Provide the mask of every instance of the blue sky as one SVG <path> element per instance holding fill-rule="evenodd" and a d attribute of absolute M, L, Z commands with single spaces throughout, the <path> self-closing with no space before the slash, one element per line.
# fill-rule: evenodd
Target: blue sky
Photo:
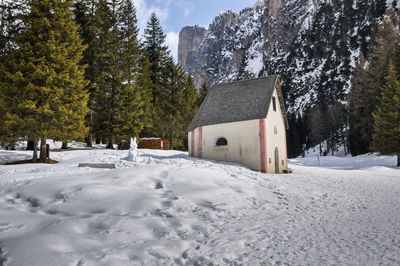
<path fill-rule="evenodd" d="M 167 36 L 167 43 L 169 46 L 174 57 L 176 58 L 178 42 L 178 35 L 181 28 L 185 26 L 196 25 L 207 27 L 214 17 L 224 10 L 232 9 L 238 11 L 246 7 L 254 5 L 257 0 L 133 0 L 137 9 L 138 21 L 139 26 L 142 30 L 144 28 L 151 13 L 155 10 L 162 24 L 164 31 Z"/>

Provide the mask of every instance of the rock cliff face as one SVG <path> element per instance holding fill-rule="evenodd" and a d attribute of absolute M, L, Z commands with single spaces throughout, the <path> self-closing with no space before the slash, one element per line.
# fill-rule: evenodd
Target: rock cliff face
<path fill-rule="evenodd" d="M 223 12 L 214 19 L 207 30 L 199 27 L 185 27 L 181 32 L 179 37 L 180 41 L 178 52 L 178 61 L 190 75 L 194 76 L 195 86 L 200 87 L 203 83 L 212 84 L 216 82 L 235 79 L 239 76 L 245 76 L 246 69 L 255 72 L 260 71 L 262 67 L 262 25 L 261 20 L 264 10 L 263 6 L 257 7 L 244 9 L 240 14 L 230 11 Z M 192 41 L 191 36 L 196 36 L 196 41 Z M 197 43 L 194 45 L 189 45 L 193 43 Z M 199 34 L 200 32 L 206 34 Z"/>
<path fill-rule="evenodd" d="M 179 62 L 194 79 L 198 88 L 204 83 L 208 85 L 227 81 L 243 79 L 265 75 L 280 74 L 290 123 L 293 130 L 289 132 L 289 142 L 296 142 L 302 150 L 309 139 L 308 135 L 312 126 L 308 116 L 318 107 L 335 127 L 329 129 L 333 137 L 338 132 L 345 132 L 347 128 L 347 95 L 350 88 L 352 75 L 361 53 L 368 56 L 368 45 L 371 38 L 372 26 L 380 23 L 386 13 L 400 6 L 399 0 L 258 0 L 253 7 L 246 8 L 238 13 L 231 11 L 221 12 L 206 29 L 191 27 L 184 28 L 180 35 L 181 44 L 178 53 Z M 343 146 L 345 140 L 342 134 L 340 138 Z M 295 132 L 299 127 L 302 132 Z M 291 154 L 298 155 L 298 151 Z"/>
<path fill-rule="evenodd" d="M 372 24 L 382 18 L 386 8 L 397 4 L 389 0 L 377 0 L 371 1 L 355 0 L 260 0 L 253 7 L 245 8 L 239 14 L 232 11 L 221 12 L 206 29 L 197 27 L 186 27 L 181 31 L 178 55 L 178 61 L 189 74 L 193 76 L 197 87 L 205 83 L 209 85 L 216 83 L 271 74 L 281 74 L 288 105 L 290 111 L 294 112 L 298 111 L 302 112 L 310 106 L 330 98 L 345 102 L 351 76 L 361 51 L 366 53 Z"/>
<path fill-rule="evenodd" d="M 246 8 L 238 14 L 232 11 L 223 12 L 216 17 L 207 30 L 197 26 L 183 28 L 180 34 L 180 42 L 178 52 L 178 61 L 194 78 L 196 86 L 200 87 L 204 83 L 211 84 L 218 82 L 242 78 L 247 78 L 260 75 L 264 67 L 264 62 L 270 58 L 276 57 L 278 53 L 287 52 L 294 39 L 313 10 L 310 6 L 313 2 L 309 0 L 300 0 L 293 2 L 284 2 L 284 0 L 260 0 L 252 7 Z"/>
<path fill-rule="evenodd" d="M 179 54 L 179 61 L 182 67 L 190 73 L 194 73 L 195 69 L 192 69 L 198 59 L 198 51 L 207 33 L 207 29 L 197 26 L 189 26 L 183 28 L 180 33 L 179 38 L 179 48 L 178 46 Z"/>

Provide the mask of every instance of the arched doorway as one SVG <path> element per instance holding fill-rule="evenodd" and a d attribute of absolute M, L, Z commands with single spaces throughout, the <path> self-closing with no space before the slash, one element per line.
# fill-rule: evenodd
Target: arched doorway
<path fill-rule="evenodd" d="M 275 173 L 280 173 L 279 164 L 279 151 L 277 147 L 275 149 Z"/>

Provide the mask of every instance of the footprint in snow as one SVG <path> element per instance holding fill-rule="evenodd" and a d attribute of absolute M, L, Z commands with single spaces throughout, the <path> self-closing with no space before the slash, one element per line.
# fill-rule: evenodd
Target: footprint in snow
<path fill-rule="evenodd" d="M 5 265 L 5 264 L 8 260 L 7 254 L 4 247 L 1 246 L 1 242 L 0 245 L 0 265 Z"/>
<path fill-rule="evenodd" d="M 161 181 L 157 181 L 155 185 L 155 189 L 158 190 L 159 189 L 163 189 L 164 187 L 163 183 Z"/>
<path fill-rule="evenodd" d="M 171 208 L 173 205 L 172 201 L 166 200 L 168 201 L 163 201 L 162 203 L 163 207 L 167 208 Z"/>

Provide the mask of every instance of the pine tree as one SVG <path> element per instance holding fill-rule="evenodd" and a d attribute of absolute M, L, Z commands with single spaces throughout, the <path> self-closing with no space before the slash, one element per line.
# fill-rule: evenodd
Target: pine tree
<path fill-rule="evenodd" d="M 363 98 L 359 96 L 362 95 L 365 85 L 367 74 L 365 67 L 366 61 L 362 53 L 353 75 L 352 83 L 352 87 L 349 93 L 349 143 L 349 150 L 353 155 L 357 155 L 366 153 L 369 151 L 367 146 L 366 146 L 361 138 L 359 138 L 359 135 L 362 130 L 359 116 L 362 111 L 363 101 L 362 103 Z"/>
<path fill-rule="evenodd" d="M 153 13 L 148 23 L 144 33 L 144 40 L 143 47 L 150 64 L 149 71 L 151 84 L 153 114 L 152 123 L 153 127 L 150 129 L 146 129 L 145 133 L 149 135 L 154 135 L 170 139 L 171 148 L 176 147 L 182 148 L 184 139 L 186 135 L 185 131 L 197 108 L 197 95 L 192 79 L 186 75 L 182 68 L 174 64 L 172 57 L 165 43 L 165 36 L 155 13 Z"/>
<path fill-rule="evenodd" d="M 8 71 L 5 76 L 8 87 L 4 94 L 6 103 L 5 124 L 8 131 L 13 132 L 18 136 L 29 136 L 35 139 L 41 138 L 41 147 L 40 162 L 44 162 L 46 157 L 45 144 L 48 137 L 57 139 L 80 138 L 85 134 L 84 116 L 86 116 L 87 94 L 84 88 L 86 84 L 84 77 L 84 67 L 80 65 L 80 62 L 84 48 L 77 32 L 77 26 L 74 22 L 71 10 L 72 0 L 60 1 L 31 0 L 30 5 L 30 12 L 22 17 L 25 28 L 17 38 L 18 49 L 14 52 L 8 66 Z M 34 151 L 34 162 L 36 160 Z"/>
<path fill-rule="evenodd" d="M 116 13 L 112 11 L 106 0 L 100 0 L 96 12 L 96 21 L 98 28 L 98 34 L 96 42 L 96 56 L 95 67 L 97 72 L 95 78 L 96 89 L 94 90 L 95 114 L 93 129 L 97 138 L 107 139 L 108 143 L 108 148 L 113 148 L 115 123 L 115 116 L 118 109 L 117 86 L 122 84 L 121 83 L 119 72 L 117 65 L 118 37 L 118 32 L 116 26 Z"/>
<path fill-rule="evenodd" d="M 119 104 L 117 94 L 117 86 L 121 84 L 120 75 L 118 75 L 120 71 L 117 67 L 117 52 L 119 48 L 118 43 L 118 34 L 116 26 L 116 15 L 111 8 L 107 0 L 99 0 L 96 12 L 96 21 L 98 28 L 98 33 L 96 45 L 96 58 L 95 67 L 97 71 L 95 79 L 96 88 L 94 92 L 95 111 L 94 122 L 94 128 L 97 138 L 101 138 L 108 143 L 107 148 L 113 149 L 115 122 L 115 116 L 118 109 L 117 104 Z"/>
<path fill-rule="evenodd" d="M 93 121 L 94 111 L 93 111 L 95 103 L 93 96 L 94 96 L 94 91 L 96 87 L 95 83 L 95 79 L 97 72 L 95 67 L 96 53 L 96 43 L 97 31 L 96 16 L 97 0 L 76 0 L 73 6 L 73 9 L 75 17 L 75 20 L 79 27 L 78 30 L 83 43 L 86 47 L 83 56 L 82 60 L 82 64 L 86 65 L 85 73 L 85 77 L 88 82 L 88 84 L 86 88 L 89 93 L 89 97 L 88 106 L 89 110 L 88 114 L 86 118 L 86 122 L 89 127 L 89 132 L 86 138 L 86 142 L 88 147 L 92 146 Z"/>
<path fill-rule="evenodd" d="M 376 0 L 371 3 L 371 12 L 373 13 L 374 17 L 379 18 L 383 16 L 384 15 L 388 5 L 388 1 L 386 0 Z"/>
<path fill-rule="evenodd" d="M 373 114 L 374 120 L 374 127 L 373 140 L 371 146 L 372 150 L 377 151 L 383 154 L 397 154 L 397 166 L 400 166 L 400 82 L 398 72 L 393 62 L 390 62 L 388 68 L 388 73 L 386 77 L 386 83 L 383 87 L 378 102 L 377 108 Z"/>
<path fill-rule="evenodd" d="M 151 77 L 154 84 L 158 85 L 162 78 L 160 75 L 168 60 L 170 56 L 169 53 L 168 48 L 165 43 L 166 38 L 156 14 L 157 13 L 152 12 L 150 19 L 144 32 L 144 49 L 149 60 L 151 65 L 150 67 L 151 71 Z"/>
<path fill-rule="evenodd" d="M 122 63 L 124 74 L 128 79 L 128 82 L 132 82 L 137 75 L 139 67 L 140 53 L 141 53 L 138 38 L 138 31 L 137 24 L 136 9 L 133 5 L 131 0 L 122 0 L 118 11 L 117 18 L 117 22 L 119 29 L 119 39 L 121 47 L 121 56 L 124 61 Z"/>
<path fill-rule="evenodd" d="M 24 21 L 22 20 L 22 16 L 27 14 L 28 10 L 27 1 L 23 0 L 12 0 L 14 1 L 1 0 L 0 7 L 1 5 L 2 21 L 3 33 L 2 33 L 5 38 L 5 48 L 10 51 L 16 48 L 17 44 L 16 43 L 16 39 L 19 34 L 24 27 Z"/>
<path fill-rule="evenodd" d="M 272 73 L 281 73 L 283 88 L 286 93 L 285 99 L 290 111 L 303 112 L 309 107 L 315 105 L 333 105 L 337 102 L 342 103 L 347 102 L 349 89 L 353 89 L 347 81 L 352 76 L 354 69 L 352 62 L 353 52 L 358 50 L 367 57 L 367 61 L 370 62 L 368 48 L 372 46 L 371 37 L 372 25 L 376 24 L 381 26 L 384 24 L 382 20 L 384 13 L 388 15 L 385 0 L 374 1 L 356 0 L 344 1 L 319 1 L 318 7 L 308 28 L 290 45 L 288 53 L 280 56 L 281 60 L 266 60 L 265 72 Z M 368 152 L 368 146 L 362 138 L 359 146 L 364 147 L 364 151 L 357 151 L 361 153 Z M 306 140 L 301 136 L 297 137 L 290 133 L 290 138 L 294 138 L 293 143 Z M 291 148 L 299 145 L 289 145 L 289 153 L 292 153 Z M 300 102 L 306 94 L 309 100 Z M 339 118 L 346 116 L 347 112 L 339 114 Z M 360 136 L 361 132 L 356 132 L 355 136 Z M 298 120 L 304 114 L 297 115 Z M 300 144 L 304 147 L 308 145 L 305 143 Z M 315 69 L 323 69 L 316 73 Z M 347 121 L 344 122 L 343 127 L 347 125 Z M 334 12 L 338 16 L 331 16 Z M 301 134 L 301 130 L 296 131 Z M 310 123 L 307 127 L 311 127 Z"/>
<path fill-rule="evenodd" d="M 186 146 L 187 144 L 187 133 L 186 131 L 187 127 L 195 115 L 198 109 L 197 102 L 197 91 L 192 78 L 188 75 L 186 75 L 186 81 L 184 89 L 180 91 L 180 104 L 178 105 L 180 108 L 180 114 L 181 118 L 179 130 L 179 134 L 180 139 L 186 138 Z M 189 148 L 185 146 L 186 150 Z M 180 66 L 177 67 L 180 68 L 183 70 Z"/>
<path fill-rule="evenodd" d="M 6 12 L 4 2 L 3 0 L 0 6 L 0 73 L 3 73 L 5 69 L 4 67 L 4 63 L 6 59 L 7 51 L 6 53 L 7 39 L 5 34 L 6 28 Z M 4 119 L 4 115 L 6 110 L 4 98 L 2 93 L 2 90 L 0 89 L 0 141 L 6 139 L 5 134 L 6 136 L 5 126 L 3 123 Z M 0 88 L 2 88 L 4 88 L 6 84 L 2 84 L 2 80 L 0 77 Z"/>
<path fill-rule="evenodd" d="M 395 28 L 395 17 L 391 16 L 386 18 L 382 25 L 377 26 L 374 32 L 374 36 L 370 46 L 370 52 L 367 58 L 367 65 L 361 63 L 354 74 L 353 79 L 353 85 L 349 94 L 350 118 L 350 135 L 349 133 L 350 150 L 353 155 L 356 155 L 368 152 L 372 140 L 373 128 L 373 118 L 372 114 L 376 107 L 377 98 L 380 94 L 380 90 L 385 82 L 385 77 L 387 73 L 387 66 L 390 58 L 393 58 L 396 49 L 396 44 L 398 40 L 398 34 Z"/>
<path fill-rule="evenodd" d="M 159 115 L 162 118 L 158 124 L 161 136 L 170 139 L 171 149 L 175 147 L 182 148 L 183 143 L 182 141 L 186 133 L 186 128 L 190 121 L 193 117 L 197 109 L 197 93 L 192 79 L 186 75 L 183 69 L 173 63 L 172 59 L 170 59 L 165 70 L 164 79 L 164 84 L 168 84 L 161 93 L 161 97 L 158 103 L 160 112 Z"/>
<path fill-rule="evenodd" d="M 288 140 L 288 147 L 291 147 L 288 151 L 288 157 L 290 158 L 294 158 L 302 154 L 302 141 L 304 141 L 299 138 L 304 134 L 300 134 L 302 129 L 301 125 L 305 124 L 301 123 L 298 122 L 302 120 L 298 118 L 297 118 L 295 114 L 291 113 L 288 113 L 288 118 L 289 126 L 290 130 L 286 133 L 288 133 L 287 142 Z"/>
<path fill-rule="evenodd" d="M 141 137 L 150 136 L 154 130 L 154 123 L 153 119 L 155 116 L 155 109 L 153 105 L 152 85 L 152 81 L 150 75 L 150 62 L 146 55 L 142 51 L 141 58 L 139 66 L 139 71 L 137 79 L 137 85 L 142 92 L 143 108 L 143 114 L 141 118 L 140 118 L 143 123 L 144 127 L 140 135 Z"/>
<path fill-rule="evenodd" d="M 208 93 L 208 88 L 205 82 L 200 89 L 198 97 L 198 106 L 200 107 L 206 97 Z"/>
<path fill-rule="evenodd" d="M 329 105 L 327 109 L 325 114 L 328 127 L 328 131 L 326 136 L 328 151 L 329 153 L 330 151 L 333 157 L 334 153 L 338 148 L 343 147 L 346 151 L 346 137 L 345 130 L 347 126 L 347 114 L 346 109 L 344 105 L 340 103 L 334 103 L 336 104 Z"/>
<path fill-rule="evenodd" d="M 325 130 L 326 132 L 327 124 L 324 114 L 322 112 L 320 107 L 318 106 L 314 106 L 311 110 L 309 115 L 308 117 L 309 119 L 308 124 L 309 124 L 311 128 L 310 132 L 311 144 L 312 146 L 319 145 L 320 153 L 321 156 L 322 154 L 322 144 L 325 139 L 326 135 L 324 135 Z"/>
<path fill-rule="evenodd" d="M 119 27 L 121 31 L 120 41 L 122 45 L 121 62 L 123 62 L 123 74 L 128 84 L 131 88 L 133 95 L 127 99 L 127 102 L 123 105 L 132 112 L 127 116 L 127 120 L 132 121 L 131 123 L 128 122 L 128 126 L 122 135 L 126 138 L 133 136 L 138 136 L 145 126 L 150 128 L 151 124 L 150 118 L 152 113 L 151 96 L 151 90 L 150 71 L 149 73 L 150 63 L 143 53 L 138 40 L 138 34 L 136 13 L 136 9 L 130 0 L 123 0 L 121 4 L 121 9 L 119 13 Z"/>
<path fill-rule="evenodd" d="M 16 39 L 21 29 L 23 23 L 19 17 L 26 13 L 26 5 L 23 1 L 17 0 L 11 2 L 3 0 L 1 0 L 0 5 L 0 77 L 0 140 L 6 142 L 14 142 L 18 136 L 17 136 L 13 130 L 7 129 L 7 125 L 5 124 L 6 102 L 6 96 L 8 88 L 8 81 L 5 75 L 10 66 L 9 64 L 14 51 L 16 47 Z"/>
<path fill-rule="evenodd" d="M 163 100 L 161 96 L 163 92 L 167 85 L 165 82 L 166 80 L 163 76 L 165 73 L 168 63 L 171 59 L 171 56 L 167 47 L 165 43 L 165 38 L 166 38 L 159 21 L 155 13 L 153 12 L 148 23 L 144 31 L 144 37 L 143 48 L 148 59 L 150 63 L 150 76 L 152 84 L 152 105 L 154 108 L 152 122 L 153 126 L 159 124 L 163 118 L 159 116 L 161 113 L 160 106 L 159 102 Z M 150 134 L 155 135 L 160 135 L 160 131 L 155 126 Z"/>
<path fill-rule="evenodd" d="M 4 0 L 3 0 L 0 5 L 0 55 L 2 58 L 6 54 L 7 42 L 7 35 L 6 37 L 7 25 L 6 21 L 7 19 L 7 7 L 4 2 Z"/>
<path fill-rule="evenodd" d="M 393 62 L 398 70 L 399 68 L 400 70 L 400 37 L 399 40 L 396 44 L 396 49 L 395 53 L 393 57 Z"/>
<path fill-rule="evenodd" d="M 130 0 L 122 0 L 120 6 L 117 19 L 118 27 L 120 32 L 119 37 L 119 42 L 121 46 L 120 53 L 120 60 L 121 68 L 126 94 L 122 96 L 122 110 L 120 110 L 121 124 L 123 125 L 119 130 L 117 127 L 117 134 L 119 139 L 128 139 L 133 136 L 139 136 L 145 125 L 148 110 L 150 105 L 151 95 L 150 96 L 151 88 L 144 82 L 143 77 L 142 67 L 147 68 L 148 61 L 140 62 L 142 56 L 140 46 L 138 40 L 138 34 L 136 12 L 135 8 Z"/>
<path fill-rule="evenodd" d="M 141 67 L 140 57 L 141 59 L 139 43 L 137 37 L 138 30 L 136 26 L 137 21 L 135 9 L 130 0 L 111 1 L 101 0 L 96 11 L 96 19 L 99 28 L 96 46 L 96 57 L 95 66 L 97 71 L 95 81 L 96 88 L 94 92 L 95 109 L 93 130 L 98 137 L 107 139 L 108 143 L 107 148 L 113 148 L 114 141 L 128 139 L 132 136 L 139 136 L 144 126 L 143 118 L 150 98 L 147 96 L 148 90 L 146 84 L 142 87 L 138 81 L 141 77 L 140 72 Z"/>

